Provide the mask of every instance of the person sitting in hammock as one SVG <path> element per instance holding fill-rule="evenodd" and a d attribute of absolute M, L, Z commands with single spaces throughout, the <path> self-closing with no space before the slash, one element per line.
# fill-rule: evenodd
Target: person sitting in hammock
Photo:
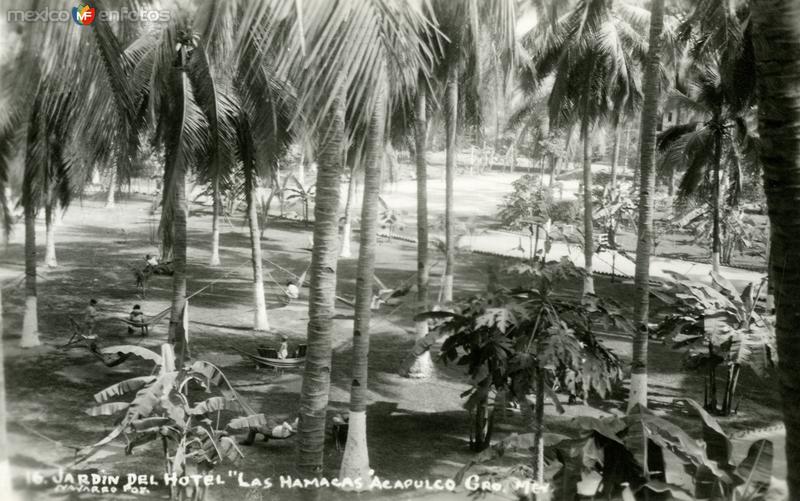
<path fill-rule="evenodd" d="M 277 357 L 280 359 L 286 359 L 288 356 L 288 338 L 284 335 L 281 336 L 282 341 L 281 345 L 280 345 L 278 350 Z"/>
<path fill-rule="evenodd" d="M 289 300 L 294 300 L 299 298 L 300 293 L 298 285 L 296 284 L 294 280 L 287 281 L 286 295 Z"/>
<path fill-rule="evenodd" d="M 150 268 L 154 268 L 158 267 L 159 263 L 158 259 L 154 256 L 147 254 L 145 258 L 146 264 L 146 266 Z"/>
<path fill-rule="evenodd" d="M 137 323 L 142 324 L 140 328 L 142 336 L 146 334 L 144 320 L 144 315 L 141 309 L 140 305 L 136 304 L 133 308 L 129 315 L 129 321 Z M 129 335 L 132 335 L 134 332 L 134 326 L 129 325 L 127 330 Z"/>

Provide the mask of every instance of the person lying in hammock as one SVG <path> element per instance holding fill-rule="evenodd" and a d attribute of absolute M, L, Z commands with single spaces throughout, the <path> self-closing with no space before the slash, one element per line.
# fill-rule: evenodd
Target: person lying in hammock
<path fill-rule="evenodd" d="M 370 307 L 373 311 L 379 309 L 380 305 L 385 304 L 392 306 L 399 305 L 402 297 L 406 296 L 411 289 L 412 285 L 410 284 L 406 284 L 396 289 L 379 289 L 374 293 Z"/>

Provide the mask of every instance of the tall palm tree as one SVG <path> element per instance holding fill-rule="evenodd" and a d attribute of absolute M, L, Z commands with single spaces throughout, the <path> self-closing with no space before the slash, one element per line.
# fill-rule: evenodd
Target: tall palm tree
<path fill-rule="evenodd" d="M 384 133 L 387 113 L 386 102 L 379 97 L 376 101 L 368 133 L 366 150 L 363 198 L 361 214 L 359 255 L 357 271 L 355 315 L 353 335 L 353 352 L 351 370 L 350 410 L 348 424 L 348 436 L 340 471 L 340 477 L 344 478 L 368 480 L 370 476 L 366 429 L 366 395 L 368 375 L 368 363 L 370 323 L 378 223 L 378 199 L 381 183 L 381 174 L 384 152 Z"/>
<path fill-rule="evenodd" d="M 549 100 L 551 124 L 557 127 L 565 123 L 579 123 L 583 148 L 584 251 L 586 276 L 583 290 L 584 294 L 594 293 L 592 270 L 593 247 L 592 196 L 591 192 L 592 180 L 591 164 L 592 132 L 597 123 L 607 118 L 622 105 L 632 107 L 639 97 L 636 63 L 645 59 L 646 42 L 640 34 L 644 16 L 640 9 L 621 1 L 597 0 L 580 0 L 571 11 L 549 23 L 544 23 L 525 40 L 532 53 L 531 62 L 539 81 L 552 74 L 556 77 Z"/>
<path fill-rule="evenodd" d="M 800 51 L 800 3 L 789 0 L 753 0 L 753 29 L 758 92 L 759 134 L 762 140 L 760 156 L 764 171 L 765 186 L 771 226 L 771 276 L 774 280 L 775 301 L 777 317 L 776 328 L 779 357 L 780 386 L 786 432 L 786 449 L 787 463 L 793 465 L 800 464 L 800 402 L 797 397 L 800 386 L 800 377 L 795 362 L 800 354 L 796 328 L 800 309 L 800 292 L 797 279 L 800 275 L 800 260 L 797 255 L 800 244 L 798 192 L 800 185 L 800 97 L 797 91 L 797 82 L 800 77 L 800 67 L 797 55 Z M 787 475 L 790 499 L 800 497 L 800 473 L 797 468 L 789 468 Z"/>
<path fill-rule="evenodd" d="M 506 72 L 510 71 L 516 48 L 515 21 L 515 2 L 507 0 L 494 0 L 480 4 L 466 0 L 434 0 L 432 4 L 438 27 L 446 38 L 443 57 L 437 62 L 439 77 L 445 81 L 444 109 L 446 130 L 445 197 L 445 267 L 443 287 L 443 302 L 452 302 L 455 261 L 455 220 L 453 196 L 457 150 L 456 145 L 459 111 L 459 82 L 467 71 L 473 86 L 467 90 L 476 109 L 480 109 L 479 103 L 480 49 L 481 29 L 491 29 L 497 37 L 496 49 L 502 53 Z"/>
<path fill-rule="evenodd" d="M 4 330 L 3 315 L 2 289 L 5 284 L 0 281 L 0 498 L 7 499 L 12 499 L 12 490 L 11 475 L 8 452 L 9 448 L 7 433 L 6 416 L 6 393 L 4 367 L 5 366 L 4 347 L 2 342 Z M 11 136 L 14 132 L 12 128 L 14 124 L 9 115 L 5 115 L 0 121 L 0 224 L 5 238 L 10 233 L 12 224 L 11 213 L 6 196 L 6 188 L 8 184 L 9 164 L 11 159 L 12 147 Z"/>
<path fill-rule="evenodd" d="M 9 445 L 7 433 L 6 416 L 6 393 L 4 367 L 6 363 L 0 363 L 0 496 L 4 499 L 13 499 L 10 464 L 9 463 Z M 2 339 L 3 331 L 2 288 L 3 284 L 0 284 L 0 339 Z M 3 343 L 0 341 L 0 361 L 4 361 L 4 350 Z"/>
<path fill-rule="evenodd" d="M 26 265 L 25 308 L 21 345 L 25 347 L 38 345 L 36 222 L 36 216 L 41 206 L 50 207 L 50 242 L 52 246 L 52 213 L 57 204 L 64 211 L 86 175 L 86 168 L 115 152 L 119 165 L 128 166 L 130 149 L 136 145 L 137 136 L 130 133 L 125 114 L 134 107 L 125 107 L 126 100 L 116 100 L 123 94 L 115 92 L 115 73 L 122 73 L 123 69 L 116 60 L 109 60 L 106 55 L 118 49 L 112 45 L 116 40 L 107 36 L 112 30 L 105 21 L 98 19 L 89 29 L 67 30 L 61 23 L 42 23 L 26 27 L 21 36 L 21 42 L 9 61 L 15 68 L 4 81 L 4 94 L 10 92 L 15 97 L 5 114 L 14 125 L 10 130 L 23 130 L 24 134 L 4 134 L 5 151 L 10 155 L 20 152 L 24 159 L 24 174 L 21 200 L 25 216 L 25 261 Z M 119 23 L 120 32 L 135 33 L 138 28 Z M 51 7 L 69 9 L 69 4 L 63 3 Z M 75 92 L 79 88 L 88 90 L 80 96 Z"/>
<path fill-rule="evenodd" d="M 655 166 L 656 130 L 659 117 L 658 110 L 661 90 L 660 85 L 660 62 L 662 43 L 664 8 L 664 0 L 655 0 L 651 7 L 649 45 L 643 83 L 644 101 L 641 116 L 640 149 L 640 190 L 635 277 L 636 299 L 634 306 L 634 321 L 638 328 L 633 344 L 632 372 L 631 377 L 628 410 L 637 405 L 647 408 L 647 356 L 649 301 L 649 271 L 653 225 L 653 198 L 655 190 Z"/>
<path fill-rule="evenodd" d="M 417 292 L 418 312 L 428 311 L 429 305 L 429 248 L 427 194 L 427 161 L 426 157 L 427 125 L 427 83 L 423 75 L 419 76 L 415 101 L 414 129 L 417 196 Z M 430 376 L 433 366 L 429 349 L 416 358 L 408 370 L 401 370 L 402 375 L 415 378 L 426 378 Z M 417 319 L 415 323 L 415 340 L 422 340 L 428 335 L 429 327 L 427 319 Z"/>
<path fill-rule="evenodd" d="M 345 136 L 345 110 L 347 110 L 347 131 L 356 131 L 370 122 L 377 103 L 384 98 L 381 84 L 391 73 L 394 86 L 405 89 L 407 95 L 416 84 L 418 67 L 430 58 L 425 44 L 421 43 L 420 33 L 430 25 L 417 5 L 378 0 L 362 2 L 329 2 L 317 0 L 304 5 L 266 0 L 248 4 L 252 16 L 247 17 L 259 26 L 241 31 L 246 38 L 257 32 L 262 54 L 268 48 L 278 48 L 274 67 L 277 74 L 286 74 L 296 89 L 304 127 L 315 133 L 319 146 L 312 260 L 310 271 L 308 347 L 300 403 L 299 448 L 298 464 L 303 470 L 319 472 L 323 462 L 325 420 L 330 382 L 332 320 L 334 309 L 338 239 L 339 182 L 343 163 Z M 394 66 L 405 68 L 405 72 L 385 70 Z"/>
<path fill-rule="evenodd" d="M 429 17 L 437 22 L 437 28 L 442 35 L 429 38 L 429 57 L 435 57 L 435 75 L 438 81 L 444 81 L 444 108 L 446 133 L 445 194 L 445 267 L 442 299 L 444 303 L 452 301 L 456 242 L 454 202 L 453 198 L 459 110 L 459 100 L 473 104 L 473 113 L 479 115 L 480 105 L 479 78 L 481 74 L 480 53 L 481 30 L 491 30 L 496 38 L 491 50 L 502 54 L 501 65 L 507 77 L 516 57 L 515 3 L 508 0 L 491 0 L 480 4 L 466 0 L 433 0 Z M 427 206 L 427 118 L 428 98 L 432 85 L 418 86 L 415 109 L 415 159 L 417 168 L 418 296 L 421 308 L 427 308 L 428 301 L 429 275 Z M 427 341 L 424 349 L 419 349 L 428 332 L 427 321 L 421 320 L 415 323 L 416 343 L 410 363 L 403 363 L 400 369 L 402 375 L 423 378 L 430 375 L 432 365 Z M 466 75 L 470 85 L 462 86 L 458 82 Z"/>
<path fill-rule="evenodd" d="M 696 195 L 711 198 L 711 215 L 713 223 L 712 238 L 712 264 L 715 272 L 719 272 L 721 243 L 720 213 L 724 195 L 727 191 L 729 202 L 735 203 L 740 189 L 741 177 L 741 162 L 751 160 L 753 137 L 748 129 L 746 119 L 750 111 L 752 96 L 740 95 L 737 89 L 738 82 L 727 81 L 718 65 L 706 65 L 689 84 L 689 95 L 674 89 L 670 94 L 670 101 L 694 112 L 698 118 L 681 125 L 676 125 L 665 130 L 658 137 L 658 147 L 664 152 L 663 163 L 673 165 L 685 165 L 686 169 L 681 179 L 678 194 L 681 199 Z M 728 178 L 727 189 L 723 180 L 726 173 Z"/>
<path fill-rule="evenodd" d="M 254 331 L 268 331 L 269 327 L 264 289 L 261 238 L 258 217 L 258 179 L 272 179 L 277 171 L 279 160 L 288 149 L 293 137 L 290 125 L 295 100 L 289 86 L 268 72 L 267 59 L 256 54 L 257 47 L 250 45 L 235 51 L 234 30 L 219 27 L 238 25 L 241 8 L 234 5 L 222 5 L 209 1 L 202 4 L 192 23 L 200 41 L 193 52 L 189 73 L 194 93 L 208 123 L 208 146 L 211 152 L 208 163 L 201 169 L 203 174 L 215 188 L 224 179 L 240 174 L 245 180 L 244 187 L 250 233 L 251 253 L 253 267 Z M 234 171 L 237 157 L 242 171 Z"/>

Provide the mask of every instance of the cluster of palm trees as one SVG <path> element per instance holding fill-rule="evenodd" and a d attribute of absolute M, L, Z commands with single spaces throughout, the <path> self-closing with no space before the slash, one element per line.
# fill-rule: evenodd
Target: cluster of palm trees
<path fill-rule="evenodd" d="M 252 249 L 255 330 L 269 330 L 264 293 L 257 200 L 259 182 L 274 179 L 281 159 L 292 143 L 312 144 L 317 168 L 309 297 L 308 349 L 301 393 L 298 466 L 313 472 L 321 472 L 330 381 L 337 261 L 341 252 L 339 224 L 340 184 L 345 168 L 364 179 L 356 293 L 349 434 L 341 475 L 364 478 L 369 475 L 365 418 L 370 315 L 381 169 L 386 150 L 398 137 L 413 138 L 417 178 L 417 301 L 420 312 L 430 308 L 426 149 L 431 115 L 442 112 L 446 131 L 446 186 L 444 302 L 453 301 L 456 237 L 453 193 L 458 135 L 472 119 L 479 124 L 483 51 L 490 40 L 496 89 L 517 86 L 535 114 L 546 108 L 546 135 L 579 131 L 583 152 L 585 293 L 593 293 L 591 166 L 592 139 L 597 128 L 608 125 L 619 143 L 621 124 L 639 112 L 641 119 L 635 321 L 641 328 L 635 342 L 630 404 L 646 404 L 648 289 L 657 142 L 673 164 L 687 165 L 680 192 L 692 193 L 708 178 L 718 222 L 723 170 L 733 184 L 743 157 L 761 158 L 772 226 L 771 275 L 775 295 L 789 462 L 798 461 L 799 405 L 791 399 L 800 388 L 800 377 L 789 368 L 798 345 L 793 338 L 798 308 L 800 213 L 795 200 L 800 182 L 800 60 L 800 6 L 789 0 L 701 0 L 689 9 L 680 2 L 606 0 L 532 1 L 394 0 L 229 0 L 176 5 L 168 21 L 154 24 L 98 19 L 87 27 L 50 23 L 24 27 L 7 62 L 14 67 L 0 97 L 0 194 L 7 231 L 11 224 L 5 192 L 11 159 L 22 158 L 25 174 L 20 197 L 25 219 L 25 306 L 22 346 L 38 345 L 36 218 L 42 207 L 49 230 L 56 211 L 65 210 L 95 164 L 111 165 L 116 176 L 123 175 L 146 142 L 165 153 L 160 241 L 175 265 L 169 338 L 184 356 L 189 355 L 182 320 L 186 299 L 187 177 L 211 187 L 214 220 L 212 264 L 218 264 L 220 197 L 229 182 L 243 180 Z M 656 135 L 664 95 L 698 119 Z M 424 378 L 431 369 L 430 351 L 422 349 L 408 375 Z M 523 34 L 516 27 L 521 4 L 537 21 Z M 758 104 L 758 143 L 747 126 L 746 114 Z M 800 476 L 789 471 L 790 490 L 800 493 Z M 427 322 L 416 322 L 417 340 L 427 339 Z M 719 233 L 715 230 L 714 249 L 718 266 Z M 97 9 L 115 8 L 105 2 L 94 2 Z"/>

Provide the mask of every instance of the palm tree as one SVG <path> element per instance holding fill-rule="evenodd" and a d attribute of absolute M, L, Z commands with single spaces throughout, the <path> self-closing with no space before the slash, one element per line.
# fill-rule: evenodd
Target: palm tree
<path fill-rule="evenodd" d="M 6 415 L 6 397 L 4 368 L 5 362 L 0 365 L 0 496 L 4 499 L 13 499 L 12 490 L 11 474 L 9 460 L 9 446 L 7 434 Z M 0 284 L 0 339 L 2 339 L 3 331 L 2 294 L 2 284 Z M 4 350 L 3 343 L 0 341 L 0 360 L 4 360 Z"/>
<path fill-rule="evenodd" d="M 619 111 L 621 106 L 632 107 L 639 98 L 636 63 L 643 60 L 646 52 L 646 42 L 639 34 L 643 16 L 641 10 L 625 3 L 606 0 L 580 0 L 571 11 L 550 23 L 544 23 L 525 40 L 533 53 L 531 59 L 538 81 L 552 74 L 556 79 L 549 99 L 551 126 L 557 127 L 565 123 L 579 123 L 583 149 L 584 250 L 586 276 L 583 290 L 584 294 L 594 293 L 592 270 L 593 243 L 592 200 L 591 188 L 592 182 L 591 164 L 592 132 L 598 122 Z"/>
<path fill-rule="evenodd" d="M 265 0 L 249 3 L 244 17 L 254 24 L 241 30 L 245 38 L 255 38 L 262 54 L 275 49 L 274 67 L 277 74 L 286 75 L 296 88 L 303 127 L 316 134 L 318 145 L 317 189 L 313 235 L 314 245 L 310 270 L 308 347 L 300 403 L 299 448 L 298 464 L 305 471 L 320 472 L 323 461 L 325 421 L 330 385 L 332 320 L 334 308 L 338 246 L 338 222 L 339 188 L 344 152 L 345 110 L 348 110 L 347 131 L 358 131 L 361 125 L 370 123 L 376 106 L 383 95 L 381 82 L 392 76 L 391 83 L 408 95 L 415 86 L 419 66 L 430 58 L 419 35 L 431 25 L 417 5 L 378 0 L 363 2 L 342 2 L 312 1 L 310 6 Z M 395 66 L 403 68 L 405 72 L 386 70 Z"/>
<path fill-rule="evenodd" d="M 427 118 L 427 83 L 423 75 L 419 76 L 415 105 L 414 129 L 417 194 L 417 301 L 419 305 L 419 312 L 422 313 L 429 310 L 429 249 L 427 195 L 427 162 L 426 158 Z M 426 378 L 430 376 L 433 366 L 429 349 L 416 358 L 408 371 L 402 370 L 402 375 L 415 378 Z M 429 327 L 427 319 L 417 319 L 415 323 L 415 341 L 423 339 L 428 335 Z"/>
<path fill-rule="evenodd" d="M 4 82 L 4 91 L 15 97 L 10 106 L 5 106 L 5 113 L 13 127 L 6 129 L 0 141 L 7 156 L 13 155 L 19 151 L 24 157 L 24 174 L 21 201 L 24 207 L 25 220 L 26 306 L 23 320 L 22 347 L 39 345 L 37 302 L 36 214 L 43 205 L 50 214 L 50 246 L 54 245 L 52 229 L 52 216 L 56 206 L 65 211 L 73 194 L 86 177 L 86 169 L 104 158 L 116 153 L 117 165 L 128 166 L 131 150 L 137 143 L 137 135 L 131 133 L 126 114 L 133 109 L 117 90 L 115 74 L 125 73 L 118 60 L 111 60 L 106 56 L 117 51 L 111 29 L 105 21 L 98 19 L 88 30 L 66 30 L 61 23 L 42 23 L 22 31 L 21 42 L 9 62 L 15 69 Z M 120 32 L 135 33 L 140 27 L 123 25 L 120 20 Z M 5 132 L 23 130 L 24 144 L 16 144 L 17 135 Z M 87 89 L 80 97 L 76 88 Z M 65 3 L 60 6 L 66 9 L 71 7 Z"/>
<path fill-rule="evenodd" d="M 479 4 L 465 0 L 436 0 L 432 3 L 435 16 L 439 23 L 438 27 L 446 38 L 443 57 L 437 63 L 440 78 L 445 80 L 444 112 L 446 129 L 445 200 L 445 231 L 446 245 L 443 302 L 452 302 L 455 259 L 455 220 L 453 194 L 457 151 L 456 145 L 459 111 L 459 81 L 466 71 L 474 83 L 472 88 L 468 88 L 472 102 L 479 103 L 480 49 L 481 29 L 487 27 L 495 33 L 498 43 L 496 49 L 502 53 L 505 69 L 509 71 L 516 51 L 515 21 L 515 2 L 507 0 L 495 0 Z M 476 104 L 476 110 L 481 108 Z"/>
<path fill-rule="evenodd" d="M 689 84 L 689 95 L 674 89 L 670 95 L 671 102 L 695 112 L 699 119 L 665 129 L 658 137 L 658 148 L 664 152 L 663 163 L 673 165 L 685 165 L 686 169 L 679 186 L 679 198 L 687 198 L 694 195 L 710 198 L 713 225 L 712 236 L 712 260 L 714 272 L 719 272 L 721 243 L 720 214 L 723 192 L 728 192 L 728 202 L 735 203 L 740 190 L 741 174 L 741 162 L 749 159 L 747 153 L 753 153 L 753 140 L 746 121 L 752 98 L 738 93 L 738 82 L 727 81 L 719 66 L 705 65 L 703 69 Z M 723 175 L 727 172 L 728 188 L 723 184 Z"/>
<path fill-rule="evenodd" d="M 437 57 L 440 50 L 442 57 L 435 60 L 437 78 L 444 81 L 445 94 L 444 105 L 446 130 L 445 195 L 445 269 L 442 286 L 443 290 L 442 299 L 445 303 L 452 301 L 455 260 L 456 236 L 453 192 L 454 188 L 459 97 L 467 94 L 474 107 L 473 113 L 479 114 L 480 93 L 478 89 L 480 74 L 480 38 L 483 22 L 487 24 L 497 38 L 492 49 L 502 55 L 502 65 L 507 75 L 516 56 L 515 3 L 508 0 L 492 0 L 479 4 L 465 0 L 434 0 L 430 17 L 438 21 L 437 27 L 447 42 L 441 42 L 439 36 L 429 38 L 429 57 Z M 421 308 L 427 309 L 429 281 L 427 194 L 427 97 L 432 85 L 422 86 L 422 80 L 417 89 L 415 111 L 415 152 L 417 171 L 418 297 Z M 401 375 L 422 378 L 429 376 L 432 366 L 428 349 L 417 348 L 427 336 L 428 328 L 426 319 L 415 322 L 416 336 L 413 362 L 401 364 Z M 461 88 L 458 81 L 467 73 L 472 85 Z"/>
<path fill-rule="evenodd" d="M 301 392 L 299 438 L 299 467 L 317 472 L 321 469 L 330 378 L 332 335 L 335 296 L 337 259 L 339 251 L 338 232 L 339 185 L 343 162 L 344 116 L 345 103 L 342 95 L 330 112 L 330 117 L 322 125 L 324 139 L 319 146 L 317 180 L 317 191 L 314 210 L 313 246 L 311 264 L 309 270 L 310 283 L 309 300 L 309 323 L 307 337 L 308 348 Z"/>
<path fill-rule="evenodd" d="M 368 480 L 370 476 L 366 429 L 366 394 L 368 375 L 368 363 L 370 323 L 378 223 L 378 199 L 381 183 L 381 174 L 384 152 L 384 132 L 387 112 L 386 102 L 379 97 L 375 102 L 372 120 L 369 127 L 366 150 L 364 185 L 360 227 L 360 241 L 356 287 L 355 317 L 353 335 L 353 355 L 351 369 L 352 373 L 347 441 L 340 470 L 340 477 L 344 478 Z"/>
<path fill-rule="evenodd" d="M 800 32 L 797 21 L 800 17 L 800 4 L 791 0 L 764 1 L 753 0 L 753 30 L 758 91 L 759 133 L 762 140 L 760 156 L 764 171 L 765 186 L 771 226 L 771 276 L 775 283 L 776 325 L 779 359 L 780 385 L 786 429 L 786 454 L 788 464 L 800 464 L 800 403 L 797 398 L 800 377 L 795 364 L 800 346 L 796 338 L 797 315 L 800 310 L 800 294 L 796 277 L 800 276 L 800 261 L 797 257 L 797 250 L 800 246 L 798 191 L 800 184 L 800 122 L 800 95 L 796 92 L 800 71 L 797 56 L 800 51 Z M 800 497 L 800 472 L 794 467 L 786 473 L 790 499 Z"/>
<path fill-rule="evenodd" d="M 6 393 L 4 369 L 5 364 L 4 347 L 2 342 L 4 330 L 3 315 L 2 289 L 5 284 L 0 281 L 0 498 L 7 499 L 12 499 L 12 489 L 6 419 Z M 9 165 L 12 147 L 11 140 L 13 121 L 10 116 L 6 115 L 0 120 L 0 222 L 2 222 L 2 231 L 6 238 L 10 232 L 12 223 L 10 210 L 6 196 L 6 189 L 8 182 Z"/>
<path fill-rule="evenodd" d="M 664 0 L 655 0 L 652 5 L 650 20 L 649 46 L 643 82 L 644 100 L 641 116 L 640 151 L 640 193 L 635 276 L 636 300 L 634 307 L 634 321 L 638 328 L 633 344 L 632 372 L 631 377 L 628 410 L 632 409 L 636 404 L 647 407 L 647 356 L 649 301 L 649 269 L 653 226 L 653 197 L 655 190 L 655 146 L 657 123 L 659 118 L 658 107 L 661 92 L 659 79 L 664 10 Z"/>

